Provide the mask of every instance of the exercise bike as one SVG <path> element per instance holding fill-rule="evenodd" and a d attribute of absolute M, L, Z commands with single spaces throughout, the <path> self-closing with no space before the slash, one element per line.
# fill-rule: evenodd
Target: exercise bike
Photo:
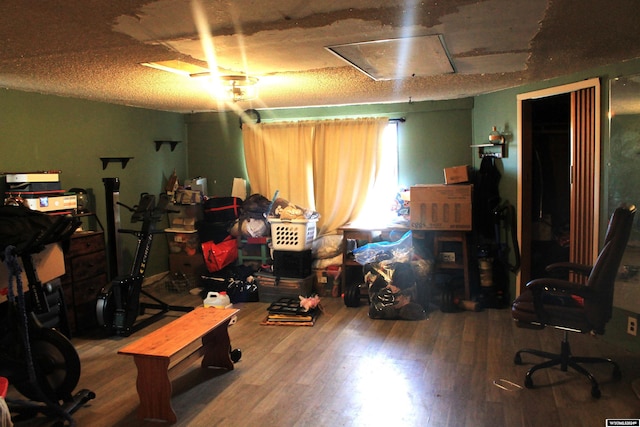
<path fill-rule="evenodd" d="M 42 251 L 47 244 L 66 241 L 79 225 L 78 219 L 71 216 L 61 216 L 55 219 L 19 206 L 1 207 L 0 219 L 3 223 L 3 231 L 17 229 L 13 236 L 24 236 L 26 241 L 4 247 L 4 261 L 10 273 L 10 280 L 7 289 L 7 302 L 0 305 L 1 318 L 0 325 L 0 376 L 7 378 L 10 384 L 28 400 L 5 399 L 15 422 L 33 418 L 40 413 L 55 420 L 55 425 L 75 425 L 72 414 L 96 395 L 91 390 L 83 389 L 74 395 L 72 394 L 79 381 L 81 369 L 78 353 L 67 337 L 56 329 L 44 327 L 38 317 L 47 316 L 52 310 L 47 299 L 47 287 L 39 281 L 32 256 Z M 24 292 L 21 274 L 23 270 L 28 280 L 28 293 Z M 59 315 L 67 316 L 62 309 Z M 14 277 L 16 281 L 16 289 L 14 293 Z M 23 262 L 21 267 L 18 258 Z"/>
<path fill-rule="evenodd" d="M 132 208 L 119 202 L 117 203 L 132 212 L 131 223 L 142 222 L 141 230 L 118 229 L 118 232 L 135 235 L 138 240 L 134 259 L 129 274 L 117 277 L 109 284 L 101 289 L 97 299 L 96 308 L 97 323 L 104 328 L 109 335 L 128 336 L 132 333 L 154 322 L 167 312 L 172 311 L 187 312 L 193 310 L 193 307 L 178 306 L 170 305 L 142 289 L 142 285 L 154 234 L 163 233 L 154 229 L 165 213 L 169 212 L 169 197 L 165 194 L 160 194 L 157 206 L 155 200 L 155 196 L 147 193 L 142 193 L 138 204 Z M 144 314 L 147 308 L 160 310 L 147 318 L 137 322 L 138 316 Z M 141 294 L 151 299 L 156 303 L 140 302 Z"/>

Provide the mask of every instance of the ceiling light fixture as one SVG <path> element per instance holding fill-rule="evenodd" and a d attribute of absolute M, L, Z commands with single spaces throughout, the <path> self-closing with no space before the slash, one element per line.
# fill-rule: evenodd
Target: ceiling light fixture
<path fill-rule="evenodd" d="M 234 102 L 250 100 L 254 99 L 258 97 L 257 78 L 243 75 L 220 75 L 205 68 L 178 60 L 167 60 L 169 61 L 150 62 L 140 63 L 144 66 L 180 75 L 198 78 L 207 78 L 212 83 L 217 96 Z"/>
<path fill-rule="evenodd" d="M 226 91 L 231 99 L 235 102 L 240 101 L 252 100 L 258 97 L 258 89 L 257 87 L 258 79 L 253 77 L 245 76 L 220 76 L 220 80 L 226 89 Z"/>
<path fill-rule="evenodd" d="M 199 73 L 191 74 L 191 77 L 209 77 L 212 82 L 218 82 L 219 86 L 219 95 L 224 98 L 234 102 L 251 100 L 258 97 L 258 86 L 257 88 L 258 79 L 254 77 L 239 75 L 225 75 L 215 76 L 211 73 L 207 72 L 205 73 Z"/>

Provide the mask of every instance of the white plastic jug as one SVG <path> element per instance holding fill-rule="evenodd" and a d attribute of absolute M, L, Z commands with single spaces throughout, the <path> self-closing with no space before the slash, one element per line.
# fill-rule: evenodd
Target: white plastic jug
<path fill-rule="evenodd" d="M 226 308 L 231 305 L 229 297 L 226 292 L 222 291 L 223 292 L 216 292 L 212 291 L 208 292 L 207 296 L 204 300 L 204 307 Z"/>

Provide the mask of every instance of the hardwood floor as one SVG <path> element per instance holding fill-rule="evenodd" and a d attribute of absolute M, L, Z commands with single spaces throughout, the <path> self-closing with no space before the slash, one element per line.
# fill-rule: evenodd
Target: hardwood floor
<path fill-rule="evenodd" d="M 558 351 L 563 334 L 552 329 L 537 331 L 515 328 L 508 310 L 486 310 L 479 312 L 444 313 L 437 309 L 431 311 L 427 320 L 414 322 L 369 319 L 365 305 L 358 308 L 345 307 L 341 299 L 323 298 L 325 312 L 313 327 L 261 326 L 268 303 L 235 304 L 241 309 L 236 324 L 229 329 L 233 347 L 242 349 L 242 358 L 231 372 L 201 371 L 197 363 L 175 382 L 172 403 L 178 418 L 177 426 L 385 426 L 595 426 L 604 426 L 607 418 L 640 418 L 640 402 L 630 383 L 640 376 L 639 355 L 629 353 L 598 338 L 571 334 L 573 354 L 614 357 L 620 364 L 624 378 L 615 382 L 610 379 L 610 367 L 598 366 L 589 367 L 601 384 L 602 398 L 592 399 L 588 380 L 575 372 L 562 372 L 556 368 L 539 371 L 534 375 L 535 389 L 520 388 L 510 382 L 522 386 L 526 370 L 537 358 L 524 356 L 524 365 L 518 366 L 513 363 L 514 352 L 523 346 Z M 170 313 L 161 320 L 127 338 L 91 336 L 77 337 L 72 340 L 80 355 L 83 370 L 77 389 L 88 388 L 98 396 L 74 414 L 77 426 L 159 426 L 159 422 L 137 421 L 136 370 L 132 358 L 115 354 L 119 348 L 182 314 Z M 176 294 L 157 284 L 153 293 L 174 304 L 199 304 L 202 300 L 187 293 Z M 20 425 L 43 426 L 51 424 L 40 420 L 33 420 Z"/>

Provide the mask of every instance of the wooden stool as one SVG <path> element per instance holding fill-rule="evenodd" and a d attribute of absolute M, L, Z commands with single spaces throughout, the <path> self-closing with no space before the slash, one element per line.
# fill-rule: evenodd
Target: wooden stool
<path fill-rule="evenodd" d="M 436 268 L 442 270 L 450 269 L 459 270 L 463 270 L 464 278 L 464 297 L 466 300 L 470 300 L 469 267 L 469 261 L 467 243 L 467 231 L 436 231 L 434 237 L 434 256 L 436 264 Z M 442 247 L 442 243 L 447 242 L 461 243 L 462 260 L 460 260 L 456 257 L 455 261 L 445 261 L 441 259 Z"/>

